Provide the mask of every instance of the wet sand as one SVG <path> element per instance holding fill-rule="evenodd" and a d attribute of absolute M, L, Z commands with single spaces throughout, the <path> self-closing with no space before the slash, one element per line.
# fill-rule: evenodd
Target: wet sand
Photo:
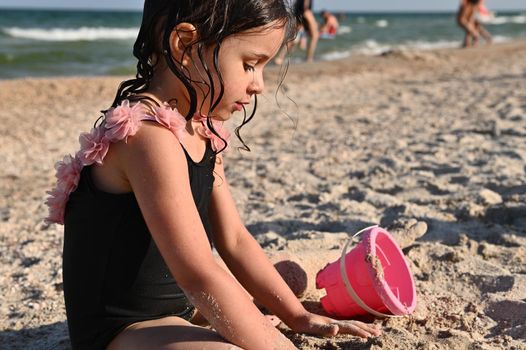
<path fill-rule="evenodd" d="M 249 154 L 232 149 L 226 156 L 228 178 L 245 224 L 271 256 L 291 257 L 303 267 L 309 279 L 302 301 L 309 310 L 321 310 L 317 300 L 325 293 L 314 288 L 315 272 L 339 256 L 349 234 L 375 223 L 391 230 L 403 247 L 414 275 L 418 294 L 418 307 L 411 317 L 382 320 L 384 335 L 366 342 L 350 336 L 323 338 L 292 334 L 280 326 L 300 349 L 526 349 L 526 41 L 517 41 L 478 49 L 394 52 L 375 57 L 353 57 L 346 60 L 291 66 L 277 102 L 274 93 L 278 72 L 275 68 L 268 72 L 267 87 L 254 120 L 241 130 L 244 139 L 253 150 Z M 59 78 L 0 81 L 1 120 L 0 175 L 0 342 L 7 348 L 68 349 L 68 340 L 63 299 L 61 266 L 62 226 L 43 224 L 47 211 L 43 202 L 54 181 L 53 163 L 78 149 L 78 134 L 89 129 L 101 111 L 112 102 L 120 77 Z"/>

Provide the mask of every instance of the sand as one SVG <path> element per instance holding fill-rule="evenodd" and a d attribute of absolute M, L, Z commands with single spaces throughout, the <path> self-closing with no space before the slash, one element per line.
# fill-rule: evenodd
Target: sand
<path fill-rule="evenodd" d="M 231 151 L 226 155 L 229 181 L 244 221 L 269 255 L 289 258 L 301 265 L 309 279 L 301 300 L 308 309 L 321 311 L 318 301 L 325 292 L 314 289 L 315 272 L 339 256 L 349 234 L 374 223 L 392 230 L 402 246 L 415 277 L 419 303 L 413 316 L 379 321 L 384 325 L 384 335 L 366 342 L 350 336 L 326 338 L 292 334 L 282 326 L 283 331 L 300 349 L 526 349 L 526 41 L 517 41 L 477 49 L 393 52 L 376 57 L 354 57 L 340 61 L 291 66 L 277 104 L 273 93 L 278 75 L 276 68 L 268 72 L 267 91 L 261 99 L 257 117 L 241 131 L 253 152 Z M 89 129 L 100 112 L 110 104 L 120 77 L 95 78 L 59 78 L 0 81 L 0 165 L 0 342 L 2 348 L 65 349 L 69 347 L 62 291 L 61 259 L 62 226 L 46 225 L 45 191 L 52 187 L 54 178 L 53 162 L 77 149 L 78 134 Z"/>

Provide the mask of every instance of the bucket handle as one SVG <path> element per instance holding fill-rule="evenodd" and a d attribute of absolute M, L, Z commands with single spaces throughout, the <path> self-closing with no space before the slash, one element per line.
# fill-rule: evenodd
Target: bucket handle
<path fill-rule="evenodd" d="M 378 225 L 374 225 L 365 228 L 359 231 L 349 238 L 344 247 L 342 253 L 340 260 L 340 270 L 343 281 L 346 288 L 348 292 L 354 300 L 361 308 L 370 313 L 378 317 L 401 317 L 401 316 L 389 314 L 385 314 L 375 310 L 366 305 L 357 294 L 352 287 L 348 277 L 347 272 L 345 261 L 345 257 L 347 253 L 347 249 L 350 243 L 352 243 L 355 237 L 368 230 L 380 226 Z"/>

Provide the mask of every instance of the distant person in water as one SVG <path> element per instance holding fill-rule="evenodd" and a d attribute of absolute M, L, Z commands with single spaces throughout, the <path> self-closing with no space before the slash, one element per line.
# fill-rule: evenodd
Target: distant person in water
<path fill-rule="evenodd" d="M 320 29 L 320 33 L 322 38 L 325 37 L 334 37 L 337 33 L 339 27 L 339 23 L 336 17 L 330 12 L 326 10 L 322 11 L 322 17 L 324 21 L 324 22 Z"/>
<path fill-rule="evenodd" d="M 306 46 L 306 61 L 311 63 L 314 59 L 314 56 L 319 36 L 318 25 L 312 11 L 313 1 L 311 0 L 295 0 L 293 7 L 298 24 L 298 39 L 288 43 L 286 47 L 282 49 L 275 59 L 275 63 L 279 65 L 282 64 L 287 52 L 292 52 L 292 50 L 296 44 L 300 43 L 303 50 L 305 39 L 308 36 L 308 43 Z"/>
<path fill-rule="evenodd" d="M 481 35 L 487 43 L 491 43 L 492 38 L 490 34 L 483 26 L 481 22 L 477 19 L 477 15 L 481 9 L 485 11 L 486 9 L 483 4 L 483 0 L 462 0 L 457 15 L 457 23 L 465 32 L 465 37 L 463 43 L 463 47 L 469 47 L 476 46 Z"/>

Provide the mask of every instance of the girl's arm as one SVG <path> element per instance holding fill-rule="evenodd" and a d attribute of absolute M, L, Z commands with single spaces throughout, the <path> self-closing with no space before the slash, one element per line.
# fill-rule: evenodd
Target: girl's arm
<path fill-rule="evenodd" d="M 124 177 L 129 181 L 151 234 L 174 278 L 192 302 L 218 332 L 227 340 L 245 349 L 294 349 L 293 344 L 274 328 L 255 306 L 233 278 L 217 264 L 212 254 L 205 231 L 194 203 L 189 183 L 187 163 L 181 146 L 170 130 L 144 122 L 138 133 L 127 141 L 114 144 Z"/>
<path fill-rule="evenodd" d="M 310 313 L 302 305 L 271 263 L 257 242 L 246 229 L 241 220 L 229 190 L 225 175 L 222 156 L 218 156 L 215 170 L 216 174 L 210 211 L 210 215 L 216 247 L 226 264 L 239 281 L 254 298 L 268 309 L 295 331 L 327 336 L 339 333 L 349 333 L 364 337 L 381 334 L 377 327 L 354 321 L 337 321 L 330 318 Z"/>

